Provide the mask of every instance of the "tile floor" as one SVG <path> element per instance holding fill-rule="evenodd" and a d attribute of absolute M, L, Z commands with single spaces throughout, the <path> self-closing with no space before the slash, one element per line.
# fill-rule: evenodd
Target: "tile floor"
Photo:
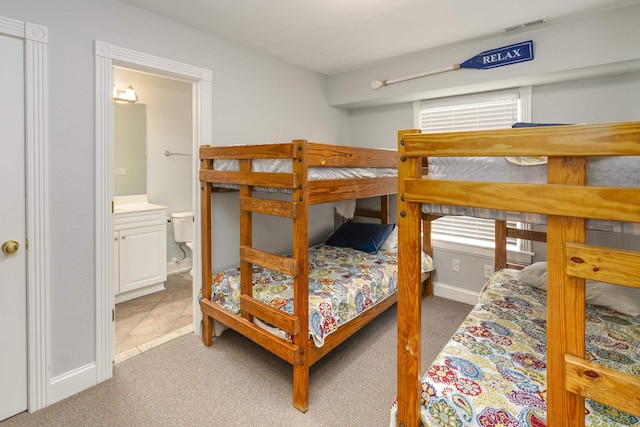
<path fill-rule="evenodd" d="M 186 334 L 192 332 L 192 278 L 188 271 L 169 275 L 165 284 L 165 290 L 117 304 L 115 310 L 115 324 L 116 334 L 115 338 L 116 354 L 115 362 L 117 363 L 170 340 Z"/>

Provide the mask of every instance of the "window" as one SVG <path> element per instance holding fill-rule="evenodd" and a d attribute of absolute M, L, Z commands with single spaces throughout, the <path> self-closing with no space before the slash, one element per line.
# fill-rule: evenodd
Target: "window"
<path fill-rule="evenodd" d="M 456 131 L 509 128 L 517 121 L 530 121 L 530 86 L 509 90 L 435 100 L 415 101 L 414 106 L 415 123 L 424 133 L 433 132 Z M 494 248 L 494 220 L 456 216 L 446 216 L 432 222 L 432 233 L 434 240 L 457 244 L 475 246 L 483 248 Z M 530 242 L 518 239 L 508 238 L 508 250 L 530 252 Z M 521 227 L 525 225 L 511 222 L 508 225 Z"/>

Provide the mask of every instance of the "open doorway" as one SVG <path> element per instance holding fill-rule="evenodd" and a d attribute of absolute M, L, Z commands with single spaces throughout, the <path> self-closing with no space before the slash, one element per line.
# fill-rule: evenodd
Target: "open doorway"
<path fill-rule="evenodd" d="M 115 324 L 115 363 L 120 362 L 163 343 L 192 331 L 193 308 L 192 261 L 193 236 L 192 163 L 193 153 L 192 138 L 192 83 L 122 67 L 115 66 L 113 70 L 114 90 L 114 183 L 115 216 L 120 215 L 119 204 L 146 200 L 149 206 L 158 206 L 160 227 L 149 226 L 146 219 L 143 227 L 137 227 L 134 214 L 126 209 L 126 225 L 115 219 L 114 257 L 130 257 L 129 261 L 144 264 L 139 267 L 129 267 L 130 272 L 143 272 L 141 281 L 139 276 L 129 283 L 123 283 L 130 274 L 120 271 L 128 262 L 114 262 Z M 127 254 L 117 249 L 127 242 L 121 240 L 128 231 L 130 240 L 134 230 L 151 230 L 151 246 L 166 242 L 166 249 L 149 248 L 160 261 L 151 259 L 149 254 Z M 144 271 L 150 272 L 150 280 L 145 279 Z M 142 235 L 139 245 L 145 251 Z M 152 278 L 167 278 L 164 283 Z M 165 236 L 155 236 L 156 229 Z M 171 220 L 177 214 L 178 220 Z"/>
<path fill-rule="evenodd" d="M 94 41 L 95 76 L 95 152 L 96 178 L 95 182 L 96 268 L 96 382 L 102 382 L 112 377 L 115 351 L 115 300 L 113 286 L 114 267 L 113 246 L 114 229 L 113 222 L 114 185 L 113 136 L 114 110 L 113 106 L 114 66 L 189 83 L 191 87 L 192 119 L 191 167 L 191 198 L 194 215 L 192 260 L 192 331 L 199 332 L 201 315 L 196 297 L 200 288 L 200 227 L 198 218 L 200 210 L 197 154 L 199 146 L 212 143 L 212 74 L 210 70 L 123 48 L 99 41 Z"/>

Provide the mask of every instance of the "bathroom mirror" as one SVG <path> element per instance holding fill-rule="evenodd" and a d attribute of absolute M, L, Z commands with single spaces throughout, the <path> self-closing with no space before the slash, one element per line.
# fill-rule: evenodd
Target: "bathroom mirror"
<path fill-rule="evenodd" d="M 114 196 L 122 196 L 146 194 L 146 178 L 147 174 L 146 155 L 146 143 L 147 127 L 146 108 L 145 104 L 125 103 L 114 103 Z"/>

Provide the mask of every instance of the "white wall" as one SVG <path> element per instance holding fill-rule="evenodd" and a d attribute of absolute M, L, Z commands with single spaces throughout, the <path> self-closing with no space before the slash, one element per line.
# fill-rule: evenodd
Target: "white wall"
<path fill-rule="evenodd" d="M 503 88 L 526 84 L 536 85 L 572 79 L 579 75 L 583 77 L 609 74 L 613 71 L 640 70 L 640 28 L 637 24 L 640 19 L 640 4 L 624 6 L 630 2 L 618 2 L 612 9 L 599 13 L 564 18 L 550 17 L 550 25 L 522 33 L 507 35 L 498 33 L 494 36 L 415 53 L 401 58 L 392 59 L 379 66 L 347 72 L 329 77 L 328 98 L 330 105 L 354 108 L 395 103 Z M 534 60 L 512 65 L 486 70 L 463 69 L 399 83 L 373 90 L 370 86 L 370 81 L 397 78 L 460 63 L 484 51 L 528 40 L 534 40 Z"/>
<path fill-rule="evenodd" d="M 633 121 L 640 120 L 640 72 L 596 78 L 585 80 L 579 80 L 556 84 L 545 85 L 534 87 L 532 91 L 532 116 L 534 121 L 543 122 L 578 123 L 620 121 Z"/>
<path fill-rule="evenodd" d="M 353 145 L 383 148 L 397 149 L 397 136 L 398 130 L 414 128 L 414 119 L 413 106 L 412 102 L 401 103 L 365 108 L 353 109 L 349 110 L 349 135 L 350 141 Z"/>
<path fill-rule="evenodd" d="M 51 269 L 50 297 L 51 329 L 51 378 L 57 378 L 95 362 L 94 197 L 94 80 L 93 40 L 99 40 L 129 49 L 213 70 L 213 145 L 264 142 L 301 138 L 336 143 L 346 143 L 346 112 L 328 107 L 325 94 L 327 81 L 325 76 L 297 67 L 113 0 L 23 0 L 0 2 L 0 15 L 46 26 L 49 32 L 49 161 Z M 236 252 L 229 253 L 225 242 L 237 239 L 237 229 L 216 227 L 215 264 L 231 264 Z M 312 222 L 318 230 L 331 228 L 333 217 L 329 208 L 327 215 L 319 214 Z M 213 214 L 216 219 L 225 215 L 226 206 Z M 236 216 L 230 219 L 236 224 Z"/>

